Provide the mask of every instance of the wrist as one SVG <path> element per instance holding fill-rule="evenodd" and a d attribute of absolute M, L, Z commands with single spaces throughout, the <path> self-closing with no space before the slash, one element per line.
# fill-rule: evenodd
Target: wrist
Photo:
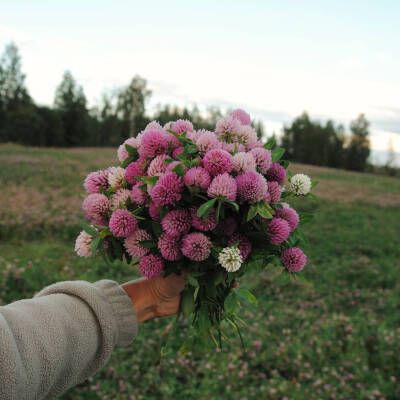
<path fill-rule="evenodd" d="M 136 312 L 139 324 L 146 321 L 146 320 L 154 318 L 156 315 L 156 305 L 154 301 L 150 287 L 149 280 L 145 279 L 140 279 L 126 283 L 121 286 L 125 291 L 129 297 Z"/>

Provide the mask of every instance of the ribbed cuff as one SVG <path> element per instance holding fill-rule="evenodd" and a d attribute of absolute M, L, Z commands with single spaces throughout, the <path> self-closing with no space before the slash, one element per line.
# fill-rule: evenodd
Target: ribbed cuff
<path fill-rule="evenodd" d="M 102 290 L 113 310 L 116 318 L 119 329 L 119 333 L 116 345 L 116 347 L 123 347 L 129 345 L 137 335 L 138 331 L 138 322 L 136 312 L 130 299 L 126 293 L 118 283 L 110 280 L 102 280 L 95 283 L 94 285 Z"/>

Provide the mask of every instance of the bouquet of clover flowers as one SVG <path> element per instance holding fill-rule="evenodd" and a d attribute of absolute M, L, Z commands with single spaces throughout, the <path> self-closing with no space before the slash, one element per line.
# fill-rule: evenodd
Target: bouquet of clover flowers
<path fill-rule="evenodd" d="M 107 261 L 120 260 L 139 267 L 141 274 L 149 278 L 164 274 L 187 272 L 187 283 L 181 299 L 181 312 L 191 320 L 196 332 L 204 337 L 208 336 L 218 345 L 225 336 L 225 321 L 239 332 L 237 311 L 241 301 L 258 302 L 252 293 L 238 284 L 240 278 L 247 273 L 274 264 L 280 267 L 284 274 L 291 276 L 302 270 L 306 263 L 306 256 L 297 245 L 306 240 L 299 225 L 311 219 L 311 215 L 300 215 L 285 202 L 292 196 L 304 196 L 316 199 L 309 191 L 314 186 L 307 175 L 287 173 L 288 162 L 280 160 L 285 150 L 276 147 L 272 139 L 265 143 L 259 141 L 247 113 L 239 109 L 217 122 L 214 132 L 202 129 L 196 131 L 190 121 L 182 120 L 168 123 L 163 127 L 155 120 L 135 137 L 127 139 L 118 149 L 120 165 L 88 174 L 83 185 L 88 194 L 83 203 L 83 209 L 91 223 L 85 224 L 76 241 L 75 250 L 79 256 L 86 257 L 99 254 Z"/>

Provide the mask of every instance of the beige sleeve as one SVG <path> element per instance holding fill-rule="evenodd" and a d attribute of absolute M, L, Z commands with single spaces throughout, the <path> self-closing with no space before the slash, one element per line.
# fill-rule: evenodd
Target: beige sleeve
<path fill-rule="evenodd" d="M 104 280 L 93 284 L 81 281 L 57 283 L 44 289 L 34 299 L 18 301 L 0 308 L 0 400 L 52 399 L 91 376 L 106 364 L 114 348 L 128 345 L 136 337 L 138 326 L 136 315 L 131 302 L 125 292 L 116 282 Z"/>

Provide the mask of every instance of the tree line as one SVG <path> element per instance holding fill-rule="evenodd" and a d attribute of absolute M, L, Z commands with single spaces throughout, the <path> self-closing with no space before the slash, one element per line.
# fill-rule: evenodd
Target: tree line
<path fill-rule="evenodd" d="M 142 130 L 150 120 L 155 119 L 164 124 L 169 121 L 182 118 L 189 119 L 198 127 L 213 130 L 216 122 L 222 115 L 221 110 L 214 106 L 207 108 L 205 112 L 200 112 L 199 107 L 184 108 L 168 105 L 158 105 L 149 117 L 145 107 L 152 93 L 145 79 L 137 75 L 133 77 L 128 85 L 103 94 L 100 102 L 95 107 L 89 108 L 82 86 L 78 84 L 70 72 L 66 70 L 55 92 L 53 107 L 37 105 L 29 94 L 25 84 L 25 75 L 22 71 L 21 58 L 15 45 L 11 43 L 6 46 L 0 61 L 0 142 L 13 142 L 27 145 L 44 146 L 117 146 L 124 140 Z M 369 123 L 363 114 L 350 123 L 350 135 L 345 132 L 345 128 L 330 121 L 323 123 L 311 120 L 307 113 L 303 113 L 284 129 L 280 144 L 286 148 L 286 159 L 311 164 L 362 171 L 367 170 L 370 151 L 369 134 Z M 260 137 L 265 136 L 264 127 L 261 121 L 255 121 L 254 125 Z"/>

